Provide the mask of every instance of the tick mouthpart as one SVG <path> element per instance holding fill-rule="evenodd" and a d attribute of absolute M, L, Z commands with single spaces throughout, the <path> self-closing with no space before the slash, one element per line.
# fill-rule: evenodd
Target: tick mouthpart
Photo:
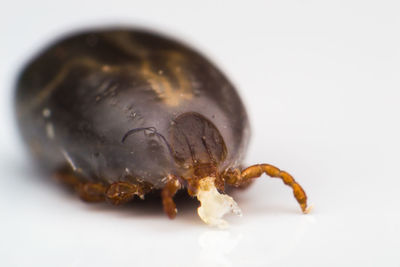
<path fill-rule="evenodd" d="M 198 189 L 196 195 L 197 199 L 202 203 L 198 209 L 198 214 L 201 219 L 207 224 L 211 226 L 216 226 L 220 228 L 225 228 L 229 226 L 228 222 L 221 218 L 225 215 L 230 212 L 238 216 L 242 216 L 242 212 L 237 203 L 228 195 L 219 193 L 215 185 L 215 177 L 205 177 L 200 180 Z"/>

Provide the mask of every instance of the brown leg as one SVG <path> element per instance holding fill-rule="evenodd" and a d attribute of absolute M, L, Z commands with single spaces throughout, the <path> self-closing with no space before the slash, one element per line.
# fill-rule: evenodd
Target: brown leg
<path fill-rule="evenodd" d="M 171 175 L 167 178 L 169 179 L 167 183 L 163 189 L 162 190 L 161 194 L 164 211 L 168 216 L 170 219 L 174 219 L 176 216 L 177 212 L 176 205 L 173 199 L 173 198 L 176 193 L 181 187 L 180 183 L 177 178 Z"/>
<path fill-rule="evenodd" d="M 78 194 L 82 200 L 89 202 L 101 202 L 105 200 L 105 196 L 106 188 L 102 183 L 84 182 L 71 170 L 67 168 L 62 168 L 55 173 L 54 176 L 56 180 L 73 188 Z"/>
<path fill-rule="evenodd" d="M 135 195 L 138 196 L 143 199 L 145 194 L 147 191 L 145 187 L 145 186 L 134 184 L 127 182 L 115 182 L 109 186 L 106 192 L 106 197 L 108 201 L 115 205 L 119 205 L 128 202 L 133 199 Z"/>
<path fill-rule="evenodd" d="M 79 185 L 80 184 L 80 180 L 79 179 L 73 172 L 73 171 L 66 168 L 63 168 L 56 171 L 53 176 L 55 180 L 61 183 L 71 187 L 75 187 Z"/>
<path fill-rule="evenodd" d="M 79 183 L 75 188 L 81 199 L 88 202 L 103 202 L 105 199 L 106 186 L 100 183 L 95 183 L 88 182 L 84 183 Z"/>
<path fill-rule="evenodd" d="M 236 187 L 240 187 L 242 184 L 246 184 L 251 179 L 260 177 L 264 173 L 274 178 L 278 178 L 282 179 L 284 183 L 292 188 L 294 195 L 296 199 L 300 205 L 303 212 L 307 214 L 309 210 L 307 206 L 307 197 L 305 192 L 302 187 L 298 184 L 290 174 L 275 167 L 271 165 L 267 164 L 257 164 L 247 168 L 242 171 L 238 170 L 230 171 L 225 174 L 225 178 L 227 183 Z"/>

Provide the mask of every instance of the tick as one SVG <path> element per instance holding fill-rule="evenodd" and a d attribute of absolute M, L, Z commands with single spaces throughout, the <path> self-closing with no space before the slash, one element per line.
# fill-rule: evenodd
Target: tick
<path fill-rule="evenodd" d="M 31 60 L 23 70 L 17 83 L 16 107 L 19 124 L 23 137 L 41 168 L 74 188 L 82 199 L 91 202 L 106 201 L 117 206 L 130 201 L 136 196 L 143 198 L 148 192 L 160 192 L 165 213 L 171 218 L 176 217 L 177 211 L 173 198 L 178 190 L 185 190 L 201 202 L 197 212 L 204 223 L 223 227 L 227 222 L 221 218 L 229 211 L 241 215 L 241 210 L 233 199 L 225 193 L 225 187 L 241 187 L 263 174 L 282 179 L 284 183 L 292 188 L 295 197 L 303 212 L 308 212 L 306 193 L 290 174 L 268 164 L 259 164 L 241 169 L 249 137 L 249 124 L 245 108 L 233 85 L 210 61 L 186 45 L 161 35 L 141 30 L 121 28 L 113 28 L 74 34 L 54 43 Z"/>

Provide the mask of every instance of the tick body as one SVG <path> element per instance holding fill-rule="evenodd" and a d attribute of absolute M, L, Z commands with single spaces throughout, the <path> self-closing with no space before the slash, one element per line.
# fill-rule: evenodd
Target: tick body
<path fill-rule="evenodd" d="M 120 204 L 130 201 L 136 196 L 142 197 L 150 191 L 160 191 L 165 212 L 173 219 L 177 212 L 173 197 L 178 190 L 186 190 L 201 202 L 198 212 L 203 221 L 212 225 L 225 226 L 222 216 L 229 211 L 240 214 L 240 210 L 232 198 L 223 193 L 226 186 L 241 186 L 264 173 L 283 179 L 284 183 L 292 187 L 295 196 L 303 211 L 307 211 L 306 194 L 289 174 L 267 164 L 254 165 L 242 171 L 241 166 L 249 138 L 249 126 L 246 111 L 234 87 L 220 71 L 204 57 L 185 45 L 157 34 L 145 31 L 124 29 L 105 29 L 73 35 L 53 44 L 31 61 L 23 71 L 17 83 L 16 104 L 19 124 L 24 138 L 38 163 L 43 169 L 54 174 L 62 181 L 73 186 L 83 199 L 89 201 L 107 201 L 113 204 Z"/>

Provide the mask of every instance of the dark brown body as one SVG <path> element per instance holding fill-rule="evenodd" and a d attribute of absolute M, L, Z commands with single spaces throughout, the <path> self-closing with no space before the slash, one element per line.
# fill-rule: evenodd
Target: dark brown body
<path fill-rule="evenodd" d="M 253 165 L 241 171 L 240 166 L 248 143 L 249 127 L 245 109 L 233 86 L 218 69 L 205 58 L 186 46 L 164 37 L 145 31 L 121 29 L 106 29 L 73 35 L 54 44 L 33 59 L 23 71 L 17 84 L 16 103 L 19 124 L 24 137 L 40 166 L 74 188 L 85 201 L 108 201 L 115 205 L 130 201 L 135 196 L 142 197 L 150 191 L 160 189 L 164 209 L 170 218 L 174 218 L 177 212 L 173 197 L 178 190 L 185 188 L 202 203 L 198 210 L 201 220 L 212 225 L 222 226 L 226 223 L 221 218 L 228 210 L 240 215 L 240 210 L 232 198 L 224 194 L 225 185 L 239 187 L 247 184 L 264 173 L 282 179 L 292 190 L 304 213 L 308 211 L 305 192 L 290 174 L 268 164 Z"/>
<path fill-rule="evenodd" d="M 164 37 L 144 31 L 117 29 L 110 29 L 77 34 L 57 42 L 45 50 L 24 69 L 18 82 L 16 98 L 18 118 L 23 135 L 40 165 L 50 172 L 69 166 L 83 181 L 110 184 L 119 181 L 134 183 L 146 182 L 153 188 L 164 188 L 168 175 L 183 177 L 190 176 L 194 166 L 211 165 L 221 172 L 229 168 L 238 168 L 245 153 L 249 135 L 248 119 L 242 103 L 233 86 L 217 68 L 205 58 L 186 46 Z M 139 129 L 128 134 L 131 129 Z"/>

